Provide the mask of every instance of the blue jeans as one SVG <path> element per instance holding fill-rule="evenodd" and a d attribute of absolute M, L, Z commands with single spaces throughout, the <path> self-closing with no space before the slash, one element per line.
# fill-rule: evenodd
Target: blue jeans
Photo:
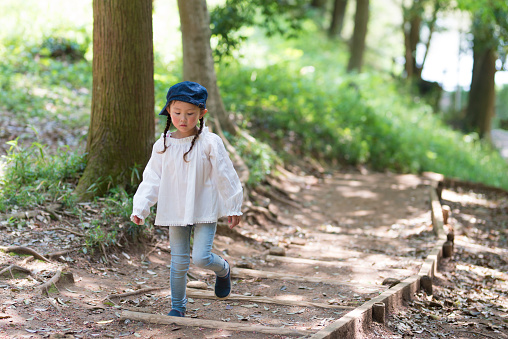
<path fill-rule="evenodd" d="M 217 276 L 221 277 L 226 276 L 229 270 L 229 265 L 223 258 L 211 252 L 216 229 L 216 223 L 204 223 L 187 226 L 170 226 L 169 231 L 171 254 L 171 265 L 170 278 L 171 298 L 172 308 L 182 312 L 186 311 L 187 298 L 186 297 L 186 277 L 190 262 L 190 243 L 191 231 L 194 227 L 194 238 L 192 256 L 193 262 L 196 266 L 214 271 Z"/>

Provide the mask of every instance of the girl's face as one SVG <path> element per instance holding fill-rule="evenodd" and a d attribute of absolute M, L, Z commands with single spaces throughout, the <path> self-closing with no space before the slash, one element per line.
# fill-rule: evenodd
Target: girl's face
<path fill-rule="evenodd" d="M 171 135 L 172 137 L 179 138 L 183 138 L 191 136 L 196 134 L 197 130 L 196 126 L 200 119 L 206 114 L 207 110 L 205 109 L 201 109 L 197 106 L 190 103 L 179 101 L 173 101 L 167 108 L 173 125 L 176 127 L 177 131 Z"/>

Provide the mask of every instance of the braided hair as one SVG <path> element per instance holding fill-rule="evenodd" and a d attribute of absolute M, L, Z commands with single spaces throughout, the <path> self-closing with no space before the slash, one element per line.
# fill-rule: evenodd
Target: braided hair
<path fill-rule="evenodd" d="M 184 152 L 183 158 L 185 162 L 188 162 L 187 157 L 188 153 L 192 150 L 195 144 L 195 143 L 202 131 L 204 126 L 204 119 L 202 116 L 199 120 L 200 126 L 199 124 L 198 132 L 194 137 L 192 140 L 190 149 L 185 153 Z M 161 151 L 157 153 L 161 153 L 160 154 L 165 152 L 169 146 L 167 145 L 166 144 L 166 140 L 167 134 L 171 126 L 172 120 L 171 122 L 171 117 L 169 114 L 167 118 L 167 123 L 163 133 L 164 137 L 164 149 Z M 170 106 L 169 104 L 168 107 Z"/>
<path fill-rule="evenodd" d="M 202 131 L 204 126 L 204 119 L 202 116 L 199 120 L 200 125 L 199 126 L 198 132 L 194 137 L 192 140 L 190 149 L 185 153 L 184 152 L 183 158 L 185 162 L 188 162 L 186 158 L 188 153 L 193 149 L 195 143 Z"/>
<path fill-rule="evenodd" d="M 167 123 L 163 133 L 164 137 L 164 148 L 163 150 L 159 152 L 157 152 L 161 154 L 165 152 L 168 147 L 166 144 L 166 136 L 168 131 L 169 131 L 171 124 L 171 118 L 168 114 L 167 121 Z"/>

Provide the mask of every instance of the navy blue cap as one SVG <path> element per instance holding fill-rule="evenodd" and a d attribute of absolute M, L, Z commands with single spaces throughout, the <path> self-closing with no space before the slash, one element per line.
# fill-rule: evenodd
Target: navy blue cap
<path fill-rule="evenodd" d="M 206 102 L 208 94 L 205 87 L 195 82 L 185 81 L 171 86 L 167 93 L 166 97 L 167 101 L 164 107 L 158 115 L 163 115 L 170 116 L 166 109 L 171 101 L 175 100 L 190 103 L 197 106 L 202 109 L 206 109 Z"/>

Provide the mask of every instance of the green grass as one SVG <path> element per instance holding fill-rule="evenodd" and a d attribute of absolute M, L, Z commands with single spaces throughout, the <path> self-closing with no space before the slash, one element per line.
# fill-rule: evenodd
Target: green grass
<path fill-rule="evenodd" d="M 0 211 L 4 212 L 15 207 L 22 208 L 32 207 L 49 203 L 60 203 L 67 207 L 73 207 L 75 202 L 72 196 L 77 174 L 83 171 L 85 164 L 83 155 L 76 152 L 67 147 L 63 147 L 55 154 L 49 154 L 45 145 L 35 141 L 30 147 L 21 147 L 15 140 L 9 142 L 10 148 L 6 154 L 2 156 L 6 168 L 5 173 L 0 179 Z"/>
<path fill-rule="evenodd" d="M 298 157 L 305 156 L 317 158 L 330 163 L 337 160 L 344 164 L 364 164 L 378 171 L 390 170 L 401 173 L 439 172 L 449 177 L 478 182 L 508 189 L 507 163 L 489 144 L 478 139 L 477 134 L 467 135 L 453 130 L 442 121 L 422 99 L 413 97 L 405 84 L 387 74 L 376 72 L 366 66 L 366 71 L 360 75 L 344 73 L 343 64 L 336 61 L 345 59 L 340 46 L 335 46 L 335 53 L 325 52 L 333 49 L 329 42 L 318 38 L 319 32 L 312 32 L 296 42 L 273 41 L 271 51 L 263 50 L 263 45 L 251 44 L 247 59 L 220 69 L 219 80 L 225 103 L 230 111 L 235 111 L 241 117 L 240 124 L 261 140 L 271 145 L 281 157 L 286 152 Z M 263 54 L 263 59 L 256 51 Z"/>
<path fill-rule="evenodd" d="M 366 65 L 364 74 L 347 74 L 344 69 L 347 62 L 347 46 L 339 41 L 329 41 L 310 20 L 306 25 L 307 34 L 296 40 L 283 41 L 276 38 L 268 39 L 250 28 L 251 38 L 239 53 L 244 56 L 239 61 L 228 60 L 217 66 L 218 80 L 227 109 L 235 113 L 240 126 L 258 139 L 253 141 L 240 136 L 230 139 L 248 164 L 251 174 L 249 185 L 261 182 L 281 160 L 288 161 L 295 157 L 311 157 L 327 163 L 349 165 L 364 164 L 375 170 L 405 173 L 439 172 L 451 177 L 479 182 L 508 189 L 507 164 L 496 151 L 473 135 L 464 135 L 448 127 L 424 101 L 413 97 L 405 84 L 374 67 Z M 91 101 L 92 74 L 91 57 L 91 3 L 82 3 L 83 18 L 74 20 L 63 12 L 49 22 L 40 18 L 53 11 L 55 6 L 29 0 L 30 6 L 23 6 L 14 0 L 2 3 L 3 16 L 13 19 L 6 21 L 6 29 L 0 33 L 0 110 L 33 127 L 37 135 L 39 120 L 52 121 L 70 130 L 88 125 Z M 11 149 L 3 159 L 3 175 L 0 182 L 0 211 L 6 211 L 15 206 L 26 208 L 51 202 L 62 202 L 68 206 L 75 206 L 71 193 L 84 166 L 84 156 L 77 150 L 64 147 L 54 153 L 40 139 L 26 145 L 20 141 L 10 143 Z M 168 87 L 182 78 L 180 51 L 172 39 L 171 50 L 162 46 L 161 35 L 155 32 L 155 113 L 161 110 Z M 110 222 L 115 214 L 127 221 L 133 192 L 118 190 L 99 203 L 105 204 L 103 219 Z M 68 45 L 85 58 L 75 60 L 51 58 L 49 54 L 63 45 Z M 161 31 L 161 13 L 155 13 L 154 28 Z M 111 240 L 99 228 L 92 239 Z M 158 119 L 157 131 L 162 132 L 166 119 Z M 15 18 L 33 17 L 17 26 Z M 100 223 L 93 227 L 105 227 Z"/>

